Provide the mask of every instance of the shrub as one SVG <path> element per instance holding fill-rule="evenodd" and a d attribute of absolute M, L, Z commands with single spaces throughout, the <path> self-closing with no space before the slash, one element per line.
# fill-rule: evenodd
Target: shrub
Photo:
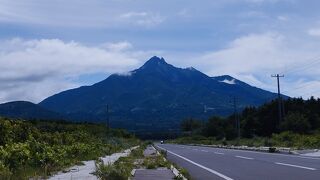
<path fill-rule="evenodd" d="M 81 161 L 96 159 L 99 157 L 111 154 L 122 149 L 126 149 L 138 143 L 137 139 L 133 138 L 123 131 L 110 129 L 109 131 L 104 125 L 61 122 L 49 121 L 51 122 L 41 121 L 32 121 L 12 120 L 0 118 L 0 179 L 8 179 L 12 178 L 19 179 L 27 179 L 36 175 L 44 176 L 45 177 L 53 172 L 75 164 Z M 3 176 L 9 176 L 13 176 L 9 178 L 3 178 Z M 112 135 L 107 134 L 110 130 Z M 130 139 L 124 138 L 129 136 Z"/>
<path fill-rule="evenodd" d="M 105 165 L 101 162 L 97 162 L 96 165 L 96 170 L 95 175 L 101 179 L 104 180 L 127 180 L 128 178 L 127 172 L 127 168 L 123 166 L 119 167 L 114 165 L 107 164 L 109 165 Z"/>
<path fill-rule="evenodd" d="M 308 133 L 311 128 L 311 126 L 308 120 L 303 114 L 297 113 L 290 113 L 285 117 L 284 122 L 282 122 L 280 126 L 283 130 L 288 131 L 292 131 L 298 133 Z"/>
<path fill-rule="evenodd" d="M 272 140 L 276 146 L 282 146 L 299 148 L 320 148 L 320 134 L 306 135 L 297 134 L 290 132 L 283 132 L 279 134 L 273 134 L 272 136 Z"/>
<path fill-rule="evenodd" d="M 10 177 L 12 174 L 8 167 L 5 166 L 3 162 L 0 161 L 0 179 L 10 179 Z"/>
<path fill-rule="evenodd" d="M 160 152 L 159 150 L 160 154 L 166 158 L 167 156 L 167 151 L 165 150 L 160 150 Z"/>
<path fill-rule="evenodd" d="M 163 156 L 153 156 L 149 157 L 146 157 L 143 162 L 143 166 L 144 166 L 148 169 L 154 169 L 160 167 L 166 167 L 170 168 L 170 164 L 169 162 L 164 160 Z"/>

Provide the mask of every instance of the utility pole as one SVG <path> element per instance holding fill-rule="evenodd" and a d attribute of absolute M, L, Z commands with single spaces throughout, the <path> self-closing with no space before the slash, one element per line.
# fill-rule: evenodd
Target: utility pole
<path fill-rule="evenodd" d="M 234 116 L 237 130 L 238 141 L 240 138 L 240 121 L 238 117 L 237 108 L 236 98 L 234 96 L 233 100 L 234 112 Z"/>
<path fill-rule="evenodd" d="M 279 121 L 279 125 L 282 121 L 283 111 L 282 103 L 282 99 L 280 91 L 280 78 L 285 76 L 283 75 L 275 74 L 277 75 L 273 75 L 270 77 L 276 77 L 277 79 L 278 95 L 278 111 Z"/>

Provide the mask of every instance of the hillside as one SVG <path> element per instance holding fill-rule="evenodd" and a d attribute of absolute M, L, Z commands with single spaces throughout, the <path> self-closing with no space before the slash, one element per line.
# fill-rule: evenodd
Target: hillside
<path fill-rule="evenodd" d="M 133 130 L 173 131 L 178 128 L 181 120 L 185 118 L 192 117 L 200 119 L 205 119 L 213 115 L 227 115 L 233 112 L 232 98 L 236 96 L 238 107 L 241 109 L 247 106 L 258 106 L 276 97 L 275 94 L 249 85 L 234 78 L 229 76 L 210 77 L 203 73 L 193 68 L 178 68 L 168 64 L 163 58 L 153 57 L 143 65 L 143 66 L 124 75 L 118 74 L 113 74 L 106 79 L 91 86 L 87 86 L 65 91 L 50 97 L 42 101 L 39 105 L 47 109 L 66 115 L 69 119 L 78 120 L 105 121 L 107 116 L 106 109 L 108 104 L 111 110 L 111 126 L 121 127 Z"/>
<path fill-rule="evenodd" d="M 60 114 L 46 109 L 36 104 L 30 103 L 32 102 L 22 101 L 13 101 L 15 102 L 3 103 L 5 104 L 0 104 L 0 116 L 2 116 L 12 118 L 32 119 L 39 119 L 54 120 L 63 119 L 63 116 Z"/>

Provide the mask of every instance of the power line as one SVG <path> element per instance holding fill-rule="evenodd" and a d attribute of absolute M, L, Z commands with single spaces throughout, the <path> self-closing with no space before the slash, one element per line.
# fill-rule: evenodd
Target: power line
<path fill-rule="evenodd" d="M 309 95 L 313 96 L 311 95 L 318 92 L 320 92 L 320 90 L 315 90 L 317 91 L 314 91 L 302 94 L 301 97 L 308 95 Z"/>
<path fill-rule="evenodd" d="M 293 88 L 289 90 L 283 91 L 282 94 L 289 92 L 290 92 L 304 88 L 310 86 L 314 85 L 314 83 L 308 83 L 310 84 L 306 84 L 296 87 L 297 88 Z"/>
<path fill-rule="evenodd" d="M 288 71 L 288 69 L 281 73 L 284 74 L 291 74 L 295 72 L 299 72 L 303 70 L 305 70 L 311 67 L 315 67 L 313 66 L 319 63 L 320 63 L 320 57 L 316 57 L 314 61 L 311 62 L 304 65 L 305 66 L 298 65 L 300 66 L 293 66 L 290 70 L 290 67 Z M 310 58 L 309 60 L 311 60 Z M 308 61 L 307 59 L 306 61 Z"/>
<path fill-rule="evenodd" d="M 291 89 L 283 91 L 282 94 L 290 92 L 293 92 L 300 89 L 312 86 L 316 87 L 315 86 L 319 84 L 320 84 L 320 82 L 317 80 L 312 80 L 314 81 L 303 82 L 301 83 L 305 83 L 301 85 Z M 313 92 L 307 92 L 301 95 L 304 96 L 304 95 L 312 93 Z M 316 90 L 315 92 L 317 92 Z"/>
<path fill-rule="evenodd" d="M 308 59 L 305 61 L 314 60 L 308 63 L 303 64 L 305 65 L 299 65 L 297 66 L 298 65 L 293 66 L 282 73 L 283 74 L 291 74 L 303 71 L 304 70 L 311 68 L 312 68 L 316 67 L 314 66 L 320 63 L 320 56 L 316 56 L 313 58 Z M 308 84 L 300 86 L 297 87 L 292 89 L 283 91 L 282 93 L 286 93 L 300 89 L 308 86 L 312 86 L 313 84 L 311 83 L 309 84 Z"/>

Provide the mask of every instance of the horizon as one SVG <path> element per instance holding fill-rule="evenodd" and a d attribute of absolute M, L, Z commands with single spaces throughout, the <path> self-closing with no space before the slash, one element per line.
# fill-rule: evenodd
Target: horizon
<path fill-rule="evenodd" d="M 154 56 L 152 56 L 139 67 L 137 68 L 126 72 L 118 73 L 117 72 L 109 75 L 105 78 L 102 80 L 98 82 L 93 82 L 93 84 L 84 85 L 76 87 L 70 89 L 66 89 L 62 91 L 52 95 L 48 97 L 46 97 L 39 102 L 36 103 L 34 102 L 24 100 L 20 100 L 4 102 L 2 103 L 5 104 L 13 102 L 30 102 L 36 104 L 40 103 L 50 97 L 61 93 L 65 91 L 67 91 L 77 89 L 82 87 L 91 86 L 107 79 L 112 75 L 125 76 L 131 76 L 133 71 L 135 71 L 144 67 L 144 65 L 155 58 L 157 58 L 157 60 L 160 60 L 165 62 L 165 64 L 170 65 L 166 60 L 164 57 Z M 186 70 L 191 68 L 211 78 L 214 78 L 227 76 L 233 78 L 232 80 L 224 79 L 223 81 L 219 81 L 219 82 L 229 84 L 235 84 L 235 80 L 242 82 L 241 79 L 237 79 L 229 75 L 224 75 L 224 74 L 216 76 L 210 76 L 198 70 L 191 66 L 192 67 L 180 67 L 172 66 L 175 68 L 180 69 L 184 69 Z M 250 86 L 254 87 L 256 86 L 253 86 L 249 84 Z M 270 92 L 275 93 L 277 92 L 274 92 L 270 91 Z M 246 83 L 245 81 L 244 83 Z M 259 88 L 258 86 L 257 88 Z M 283 95 L 285 95 L 284 93 Z"/>
<path fill-rule="evenodd" d="M 89 85 L 85 85 L 69 89 L 67 89 L 52 95 L 48 97 L 46 97 L 39 102 L 37 103 L 31 102 L 34 104 L 39 104 L 43 101 L 55 95 L 57 95 L 66 91 L 73 90 L 83 87 L 87 87 L 92 86 L 106 80 L 111 76 L 113 75 L 124 76 L 132 76 L 132 74 L 133 72 L 142 68 L 149 62 L 155 59 L 158 60 L 162 61 L 167 65 L 172 66 L 171 64 L 167 63 L 166 59 L 163 57 L 153 56 L 146 61 L 139 67 L 135 69 L 131 70 L 127 72 L 119 73 L 114 73 L 109 75 L 105 78 L 102 80 L 98 82 L 94 82 L 94 83 Z M 208 77 L 213 78 L 226 77 L 224 78 L 226 79 L 218 81 L 221 83 L 224 83 L 232 85 L 236 85 L 237 84 L 235 81 L 241 82 L 247 84 L 247 83 L 242 81 L 241 79 L 237 79 L 229 75 L 223 75 L 213 76 L 209 76 L 206 74 L 192 67 L 184 67 L 184 68 L 173 66 L 174 68 L 178 69 L 191 70 L 195 70 L 207 76 Z M 24 102 L 31 103 L 28 101 L 22 100 L 19 100 L 15 101 L 10 101 L 2 103 L 3 104 L 13 103 L 18 102 Z M 289 98 L 303 98 L 301 97 L 290 97 L 289 95 Z M 261 89 L 261 88 L 248 84 L 249 85 L 252 87 L 255 87 Z M 276 92 L 268 91 L 274 94 L 276 94 Z M 280 94 L 286 96 L 288 96 L 285 94 Z M 309 99 L 314 96 L 310 96 L 312 97 L 306 98 Z M 227 79 L 229 78 L 232 78 L 232 80 Z M 269 103 L 271 102 L 266 102 L 266 104 Z"/>
<path fill-rule="evenodd" d="M 320 0 L 314 0 L 152 0 L 0 0 L 0 179 L 132 179 L 136 180 L 151 179 L 167 180 L 178 179 L 223 179 L 227 180 L 240 179 L 253 180 L 261 178 L 274 179 L 320 179 L 320 65 Z"/>
<path fill-rule="evenodd" d="M 156 1 L 152 3 L 145 0 L 133 1 L 129 0 L 117 1 L 106 1 L 98 0 L 87 2 L 67 1 L 69 2 L 32 0 L 21 2 L 14 2 L 7 0 L 1 0 L 0 13 L 0 72 L 0 103 L 22 100 L 37 103 L 49 96 L 70 89 L 86 85 L 91 85 L 102 80 L 115 73 L 124 73 L 139 67 L 150 57 L 155 56 L 164 57 L 166 61 L 176 67 L 193 67 L 209 76 L 229 75 L 251 85 L 276 93 L 276 79 L 270 76 L 274 74 L 282 74 L 286 75 L 281 80 L 281 93 L 293 97 L 302 97 L 306 99 L 311 96 L 320 97 L 320 82 L 318 78 L 320 65 L 320 54 L 316 52 L 320 44 L 320 12 L 316 11 L 320 2 L 313 0 L 306 2 L 295 0 L 244 0 L 212 1 L 206 0 L 200 3 L 193 1 Z"/>
<path fill-rule="evenodd" d="M 173 64 L 168 63 L 164 57 L 158 56 L 153 56 L 151 57 L 140 65 L 139 67 L 132 70 L 130 70 L 126 72 L 122 72 L 120 73 L 116 72 L 112 74 L 108 75 L 103 79 L 97 82 L 93 82 L 90 84 L 85 84 L 77 87 L 69 88 L 71 89 L 66 89 L 46 97 L 38 102 L 34 102 L 25 100 L 19 100 L 3 102 L 3 104 L 5 104 L 13 102 L 30 102 L 36 104 L 40 103 L 50 97 L 61 93 L 65 91 L 76 89 L 87 86 L 91 86 L 107 79 L 112 75 L 126 76 L 130 76 L 132 75 L 131 72 L 135 71 L 141 68 L 148 62 L 155 58 L 156 58 L 165 62 L 166 64 L 171 65 Z M 226 74 L 223 74 L 215 76 L 210 76 L 206 74 L 191 66 L 189 67 L 177 67 L 173 65 L 173 67 L 180 69 L 189 69 L 191 68 L 202 73 L 207 76 L 213 78 L 227 76 L 228 76 L 234 79 L 230 80 L 226 79 L 222 81 L 220 81 L 221 83 L 234 84 L 234 82 L 235 80 L 246 83 L 247 84 L 253 87 L 257 87 L 257 88 L 261 89 L 261 88 L 250 84 L 234 77 Z M 288 96 L 291 98 L 303 98 L 301 97 L 292 97 Z M 309 96 L 311 97 L 307 97 L 306 100 L 312 97 L 314 96 Z M 275 93 L 276 95 L 276 92 L 270 91 L 269 92 Z M 286 94 L 280 94 L 287 96 Z"/>
<path fill-rule="evenodd" d="M 126 76 L 130 76 L 133 74 L 131 74 L 132 72 L 142 68 L 146 63 L 155 58 L 159 59 L 160 60 L 165 62 L 166 64 L 170 65 L 172 64 L 167 63 L 166 59 L 163 57 L 153 56 L 146 61 L 139 67 L 135 69 L 131 70 L 127 72 L 119 73 L 115 73 L 111 74 L 104 79 L 98 82 L 94 82 L 94 83 L 89 85 L 85 85 L 77 87 L 71 89 L 67 89 L 60 92 L 58 92 L 55 94 L 54 95 L 61 93 L 61 92 L 75 89 L 80 88 L 84 86 L 91 86 L 105 80 L 111 76 L 112 75 Z M 236 79 L 234 77 L 227 75 L 212 76 L 208 76 L 208 75 L 200 71 L 198 72 L 200 72 L 211 78 L 215 78 L 219 77 L 228 76 L 234 79 L 230 80 L 226 79 L 222 81 L 219 82 L 230 84 L 231 84 L 235 83 L 232 81 L 236 80 L 240 81 L 242 80 Z M 180 69 L 186 69 L 186 70 L 191 68 L 197 71 L 199 71 L 193 67 L 184 67 L 184 68 L 173 66 L 174 67 Z M 5 103 L 16 102 L 20 102 L 18 101 L 25 102 L 30 102 L 28 101 L 22 100 L 18 100 L 16 101 L 12 101 L 4 102 L 5 105 Z M 44 100 L 48 98 L 49 97 L 45 97 L 44 99 L 39 102 L 39 103 Z M 32 102 L 32 103 L 37 104 L 37 103 Z M 271 92 L 274 93 L 276 92 Z"/>

